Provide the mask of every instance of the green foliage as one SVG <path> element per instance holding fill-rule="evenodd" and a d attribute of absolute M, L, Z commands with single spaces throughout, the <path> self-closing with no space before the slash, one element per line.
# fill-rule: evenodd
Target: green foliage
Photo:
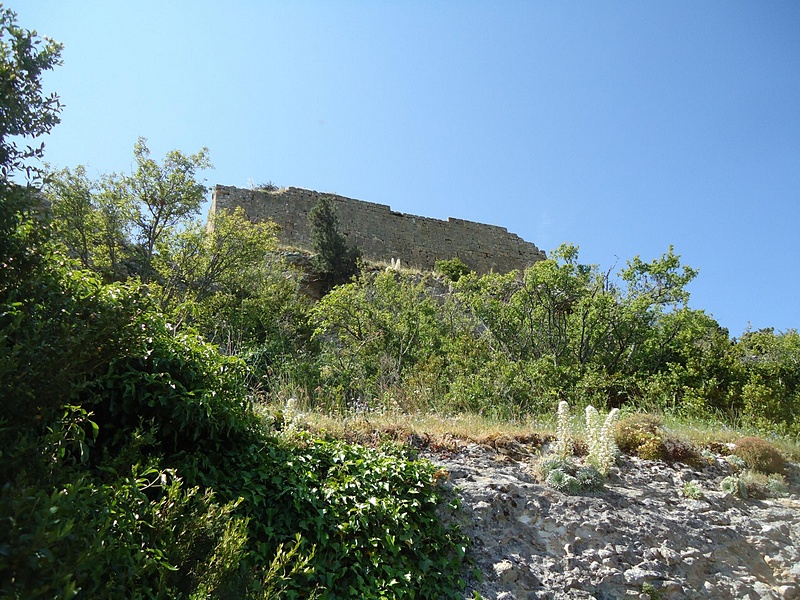
<path fill-rule="evenodd" d="M 276 255 L 275 225 L 268 223 L 250 223 L 241 210 L 217 212 L 207 226 L 190 218 L 198 209 L 205 188 L 196 180 L 196 170 L 207 165 L 205 151 L 190 157 L 174 150 L 161 165 L 150 159 L 143 139 L 136 145 L 137 170 L 129 176 L 109 176 L 95 182 L 87 178 L 83 167 L 53 172 L 45 189 L 52 206 L 55 237 L 63 250 L 107 281 L 125 280 L 138 273 L 147 284 L 146 293 L 168 315 L 175 330 L 191 325 L 227 353 L 259 353 L 258 373 L 294 373 L 305 369 L 289 364 L 288 357 L 303 356 L 311 334 L 306 322 L 309 302 L 299 293 L 299 277 L 292 274 Z"/>
<path fill-rule="evenodd" d="M 350 284 L 339 286 L 321 300 L 312 310 L 311 319 L 316 326 L 315 336 L 324 343 L 324 351 L 330 355 L 326 362 L 336 369 L 326 370 L 325 377 L 352 397 L 365 394 L 369 397 L 400 383 L 414 370 L 442 364 L 436 360 L 444 356 L 454 328 L 459 327 L 458 316 L 451 312 L 452 306 L 446 299 L 441 303 L 433 296 L 424 280 L 413 281 L 408 277 L 391 270 L 377 273 L 366 273 Z"/>
<path fill-rule="evenodd" d="M 0 206 L 3 221 L 10 226 L 3 232 L 6 248 L 15 254 L 7 258 L 14 267 L 2 270 L 2 283 L 0 287 L 0 393 L 5 399 L 0 408 L 0 417 L 23 423 L 46 419 L 65 402 L 72 402 L 85 384 L 106 370 L 109 359 L 128 348 L 141 333 L 136 330 L 133 315 L 147 304 L 134 288 L 130 289 L 115 285 L 105 286 L 91 275 L 76 268 L 68 260 L 48 258 L 46 239 L 39 234 L 35 221 L 22 211 L 10 216 L 7 211 L 14 210 L 11 202 Z M 30 244 L 26 252 L 16 253 L 23 244 Z"/>
<path fill-rule="evenodd" d="M 244 384 L 248 375 L 240 358 L 224 356 L 189 329 L 177 330 L 136 285 L 106 284 L 53 251 L 38 231 L 23 198 L 0 205 L 0 221 L 6 228 L 2 248 L 13 268 L 2 270 L 2 413 L 0 417 L 0 474 L 6 483 L 0 496 L 0 544 L 3 594 L 28 598 L 83 595 L 87 597 L 305 597 L 318 585 L 323 597 L 457 597 L 457 569 L 464 556 L 464 537 L 441 523 L 438 512 L 447 499 L 437 484 L 437 469 L 398 451 L 376 452 L 339 443 L 300 439 L 294 446 L 270 437 L 262 420 L 257 417 Z"/>
<path fill-rule="evenodd" d="M 48 173 L 43 192 L 50 203 L 54 230 L 54 237 L 68 256 L 79 260 L 82 267 L 98 273 L 107 281 L 119 281 L 128 277 L 133 271 L 133 245 L 128 236 L 134 213 L 133 201 L 122 191 L 118 176 L 107 176 L 96 182 L 87 177 L 85 167 L 79 165 L 74 169 L 66 168 Z"/>
<path fill-rule="evenodd" d="M 545 482 L 547 486 L 567 495 L 577 495 L 581 490 L 581 485 L 577 478 L 561 469 L 552 469 L 547 475 Z"/>
<path fill-rule="evenodd" d="M 316 254 L 314 258 L 315 267 L 326 280 L 328 287 L 332 287 L 349 281 L 358 271 L 358 261 L 361 256 L 361 251 L 356 247 L 349 247 L 345 238 L 338 229 L 338 217 L 331 197 L 325 196 L 309 212 L 308 217 L 312 232 L 312 248 Z"/>
<path fill-rule="evenodd" d="M 255 546 L 266 549 L 251 557 L 257 560 L 272 556 L 277 544 L 290 542 L 298 531 L 302 536 L 300 553 L 309 556 L 309 573 L 291 580 L 284 597 L 304 597 L 305 591 L 319 585 L 321 598 L 346 597 L 456 597 L 457 582 L 453 576 L 464 555 L 465 538 L 455 530 L 443 526 L 437 513 L 444 502 L 451 502 L 437 484 L 440 471 L 428 462 L 417 461 L 405 450 L 389 447 L 376 451 L 335 441 L 323 441 L 301 436 L 299 445 L 274 442 L 263 448 L 230 455 L 229 463 L 200 477 L 228 497 L 243 497 Z M 226 476 L 231 471 L 238 473 L 236 479 Z"/>
<path fill-rule="evenodd" d="M 216 504 L 212 493 L 186 488 L 173 471 L 135 465 L 119 473 L 110 468 L 88 469 L 97 430 L 87 411 L 73 406 L 44 436 L 7 429 L 0 431 L 8 450 L 3 486 L 0 497 L 0 593 L 5 597 L 44 598 L 76 596 L 100 598 L 119 596 L 149 598 L 165 593 L 171 597 L 186 597 L 201 590 L 217 596 L 238 586 L 247 587 L 248 573 L 239 571 L 247 540 L 245 520 L 233 514 L 238 503 Z"/>
<path fill-rule="evenodd" d="M 473 272 L 460 258 L 456 257 L 448 260 L 439 260 L 435 262 L 435 271 L 443 275 L 454 282 L 458 282 L 460 278 Z"/>
<path fill-rule="evenodd" d="M 758 472 L 768 473 L 780 473 L 784 466 L 785 460 L 779 451 L 767 441 L 761 438 L 755 437 L 746 437 L 737 441 L 734 448 L 733 453 L 744 461 L 747 467 Z"/>
<path fill-rule="evenodd" d="M 580 467 L 576 472 L 575 477 L 581 490 L 588 492 L 600 492 L 604 487 L 605 478 L 603 475 L 598 469 L 591 465 Z"/>
<path fill-rule="evenodd" d="M 735 346 L 742 374 L 743 384 L 741 392 L 742 410 L 746 420 L 757 425 L 768 425 L 774 422 L 782 425 L 785 431 L 796 430 L 800 414 L 800 336 L 795 329 L 777 334 L 770 328 L 757 331 L 745 333 Z"/>
<path fill-rule="evenodd" d="M 152 159 L 144 137 L 140 137 L 134 147 L 135 170 L 131 175 L 120 179 L 122 193 L 132 200 L 134 208 L 132 230 L 140 276 L 143 282 L 148 282 L 154 276 L 153 260 L 157 252 L 157 244 L 199 212 L 207 189 L 197 178 L 197 171 L 211 167 L 206 147 L 194 155 L 186 155 L 176 150 L 169 152 L 161 164 Z"/>
<path fill-rule="evenodd" d="M 238 207 L 235 211 L 220 211 L 214 214 L 206 226 L 195 223 L 162 245 L 164 250 L 159 253 L 158 270 L 165 288 L 162 294 L 162 306 L 165 310 L 173 305 L 188 302 L 199 302 L 215 293 L 235 294 L 249 291 L 254 287 L 253 280 L 265 274 L 265 264 L 277 247 L 276 236 L 276 226 L 272 223 L 253 223 L 247 219 L 242 208 Z"/>
<path fill-rule="evenodd" d="M 595 266 L 579 264 L 576 246 L 562 246 L 551 254 L 551 259 L 537 262 L 522 274 L 474 276 L 462 277 L 458 286 L 463 302 L 486 328 L 492 351 L 510 361 L 535 366 L 535 370 L 546 375 L 543 383 L 546 390 L 561 389 L 578 399 L 587 396 L 605 404 L 618 405 L 640 393 L 639 372 L 663 367 L 662 346 L 652 343 L 662 336 L 675 335 L 661 330 L 667 315 L 685 310 L 685 287 L 695 274 L 693 270 L 681 266 L 672 249 L 660 259 L 646 264 L 637 257 L 615 279 Z"/>
<path fill-rule="evenodd" d="M 151 158 L 145 138 L 140 137 L 134 147 L 135 170 L 129 175 L 105 175 L 98 181 L 89 180 L 83 166 L 51 172 L 44 192 L 52 205 L 57 237 L 70 254 L 80 259 L 83 267 L 102 274 L 108 279 L 119 280 L 136 274 L 146 283 L 162 281 L 164 276 L 156 270 L 157 261 L 169 260 L 163 255 L 172 245 L 181 245 L 175 238 L 182 229 L 191 226 L 193 217 L 198 214 L 207 189 L 198 179 L 198 171 L 211 167 L 206 148 L 193 155 L 187 155 L 177 150 L 170 151 L 161 163 Z"/>
<path fill-rule="evenodd" d="M 154 264 L 162 284 L 150 286 L 151 293 L 156 296 L 162 309 L 170 314 L 175 325 L 189 324 L 201 331 L 208 341 L 218 344 L 227 354 L 236 354 L 271 344 L 285 347 L 285 352 L 296 351 L 301 341 L 297 338 L 310 335 L 305 324 L 308 303 L 300 300 L 298 278 L 292 275 L 275 254 L 276 247 L 275 228 L 272 223 L 252 223 L 245 218 L 242 208 L 232 212 L 218 212 L 207 227 L 195 223 L 160 247 L 160 252 Z"/>
<path fill-rule="evenodd" d="M 41 80 L 42 74 L 60 64 L 61 44 L 47 38 L 40 39 L 35 31 L 29 31 L 17 26 L 16 15 L 11 9 L 0 6 L 0 174 L 4 183 L 16 171 L 25 169 L 29 180 L 37 178 L 39 171 L 26 162 L 30 159 L 42 158 L 44 146 L 20 148 L 15 138 L 32 139 L 47 133 L 60 121 L 58 115 L 62 107 L 56 94 L 44 95 Z"/>
<path fill-rule="evenodd" d="M 661 600 L 663 597 L 657 588 L 652 584 L 648 582 L 642 583 L 642 588 L 641 590 L 642 594 L 647 596 L 651 600 Z"/>
<path fill-rule="evenodd" d="M 749 495 L 745 482 L 737 475 L 731 475 L 731 476 L 724 477 L 720 483 L 720 487 L 723 492 L 729 495 L 741 497 L 746 499 Z"/>

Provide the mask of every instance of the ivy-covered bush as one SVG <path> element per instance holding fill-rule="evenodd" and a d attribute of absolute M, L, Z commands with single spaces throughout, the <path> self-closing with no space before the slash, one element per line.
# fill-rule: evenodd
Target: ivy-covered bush
<path fill-rule="evenodd" d="M 31 218 L 19 210 L 4 233 L 40 258 L 1 287 L 0 366 L 16 375 L 2 379 L 4 399 L 0 423 L 0 474 L 5 483 L 0 494 L 0 591 L 14 598 L 91 597 L 214 597 L 305 598 L 316 588 L 320 597 L 456 597 L 459 584 L 456 574 L 464 556 L 465 538 L 440 522 L 438 510 L 449 501 L 439 487 L 436 468 L 399 451 L 377 452 L 344 444 L 302 438 L 290 444 L 273 436 L 253 406 L 243 361 L 223 355 L 190 330 L 177 331 L 136 285 L 105 284 L 56 254 L 49 254 L 46 239 L 38 251 L 28 246 Z M 50 374 L 36 359 L 36 353 L 51 352 Z"/>
<path fill-rule="evenodd" d="M 464 557 L 467 541 L 456 529 L 445 527 L 440 520 L 441 507 L 456 504 L 438 484 L 442 472 L 426 461 L 417 461 L 409 451 L 391 446 L 376 450 L 335 441 L 323 441 L 300 433 L 291 444 L 274 439 L 264 447 L 229 456 L 225 464 L 198 474 L 199 480 L 215 487 L 223 498 L 243 498 L 242 510 L 250 520 L 251 545 L 258 550 L 249 557 L 259 569 L 271 558 L 278 544 L 291 542 L 297 533 L 301 535 L 300 554 L 310 556 L 308 572 L 293 578 L 287 585 L 284 598 L 304 598 L 306 590 L 318 587 L 321 598 L 369 598 L 458 597 L 458 569 Z M 228 472 L 238 472 L 237 478 L 227 477 Z"/>

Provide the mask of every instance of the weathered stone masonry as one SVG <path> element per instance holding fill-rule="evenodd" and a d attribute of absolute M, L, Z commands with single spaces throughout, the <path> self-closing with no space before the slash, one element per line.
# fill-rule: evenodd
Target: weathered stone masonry
<path fill-rule="evenodd" d="M 307 217 L 308 213 L 324 195 L 334 199 L 342 233 L 347 237 L 349 244 L 358 246 L 366 258 L 376 261 L 400 260 L 402 265 L 431 270 L 437 260 L 457 257 L 479 273 L 504 272 L 524 268 L 547 257 L 536 246 L 501 227 L 452 218 L 446 221 L 394 212 L 389 206 L 292 187 L 274 192 L 248 190 L 219 185 L 214 188 L 211 211 L 231 209 L 241 206 L 251 221 L 271 220 L 280 225 L 279 244 L 305 249 L 311 249 L 311 232 Z"/>

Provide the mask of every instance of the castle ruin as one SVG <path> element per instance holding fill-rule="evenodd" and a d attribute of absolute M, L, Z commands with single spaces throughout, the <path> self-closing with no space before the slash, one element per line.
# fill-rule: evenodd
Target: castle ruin
<path fill-rule="evenodd" d="M 332 198 L 337 211 L 340 231 L 347 237 L 348 244 L 358 246 L 366 258 L 373 261 L 399 260 L 401 265 L 431 271 L 437 260 L 458 258 L 481 275 L 492 271 L 503 273 L 517 269 L 521 270 L 547 257 L 543 251 L 502 227 L 452 218 L 446 221 L 395 212 L 390 206 L 292 187 L 274 191 L 250 190 L 218 185 L 214 188 L 210 213 L 242 207 L 250 220 L 255 222 L 273 220 L 280 228 L 278 239 L 280 246 L 311 250 L 311 229 L 306 215 L 325 196 Z"/>

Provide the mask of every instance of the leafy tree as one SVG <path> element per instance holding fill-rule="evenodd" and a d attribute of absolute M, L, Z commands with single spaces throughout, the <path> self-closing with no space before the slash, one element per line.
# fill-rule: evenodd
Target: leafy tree
<path fill-rule="evenodd" d="M 54 223 L 57 230 L 56 238 L 64 244 L 66 254 L 79 260 L 82 267 L 86 269 L 93 269 L 95 265 L 95 256 L 98 243 L 100 224 L 94 198 L 95 182 L 90 181 L 83 166 L 78 166 L 74 171 L 67 169 L 52 174 L 45 186 L 45 194 L 50 201 Z"/>
<path fill-rule="evenodd" d="M 206 226 L 196 222 L 162 244 L 156 265 L 160 278 L 164 282 L 160 300 L 163 310 L 188 301 L 198 303 L 215 293 L 246 294 L 254 287 L 254 279 L 262 277 L 270 255 L 276 248 L 276 227 L 272 222 L 252 223 L 245 217 L 243 209 L 239 207 L 233 212 L 224 211 L 216 213 Z"/>
<path fill-rule="evenodd" d="M 130 175 L 106 175 L 96 181 L 89 179 L 83 166 L 51 172 L 44 192 L 52 205 L 57 235 L 71 256 L 79 258 L 84 268 L 90 268 L 110 280 L 121 280 L 138 274 L 144 283 L 153 283 L 159 274 L 156 264 L 159 252 L 176 243 L 174 238 L 184 229 L 191 226 L 200 227 L 192 220 L 199 212 L 207 188 L 197 180 L 197 170 L 211 167 L 205 148 L 195 155 L 186 155 L 177 150 L 169 152 L 161 165 L 152 159 L 144 138 L 139 138 L 133 149 L 137 167 Z"/>
<path fill-rule="evenodd" d="M 354 392 L 378 393 L 400 383 L 407 374 L 418 366 L 427 367 L 431 361 L 441 366 L 438 360 L 446 355 L 446 347 L 464 326 L 449 297 L 435 298 L 425 281 L 414 282 L 400 274 L 390 271 L 363 274 L 351 283 L 337 287 L 322 299 L 313 309 L 311 319 L 317 327 L 315 335 L 327 338 L 335 378 L 346 386 L 356 385 Z"/>
<path fill-rule="evenodd" d="M 104 176 L 99 180 L 92 180 L 87 176 L 85 167 L 80 165 L 73 169 L 66 168 L 49 172 L 42 192 L 50 203 L 55 237 L 63 246 L 67 255 L 79 259 L 82 267 L 100 274 L 108 281 L 119 281 L 127 279 L 136 271 L 132 254 L 133 246 L 129 238 L 133 217 L 133 202 L 124 192 L 118 176 Z"/>
<path fill-rule="evenodd" d="M 742 412 L 747 421 L 760 425 L 777 424 L 786 432 L 798 432 L 800 421 L 800 335 L 794 328 L 777 334 L 772 328 L 746 332 L 737 343 L 735 348 L 743 374 L 743 384 L 741 392 Z"/>
<path fill-rule="evenodd" d="M 251 352 L 258 348 L 259 361 L 279 359 L 281 363 L 309 341 L 310 332 L 306 322 L 307 305 L 300 296 L 298 279 L 276 254 L 275 226 L 270 223 L 251 223 L 240 210 L 215 214 L 207 225 L 190 218 L 192 208 L 176 194 L 172 209 L 172 225 L 147 230 L 156 234 L 146 290 L 162 311 L 169 312 L 174 327 L 189 325 L 197 328 L 208 340 L 218 344 L 228 353 Z M 132 194 L 132 181 L 141 179 L 139 172 L 125 177 L 113 175 L 94 181 L 87 178 L 84 167 L 51 172 L 45 191 L 53 209 L 56 236 L 67 252 L 108 281 L 124 281 L 142 271 L 141 216 L 145 210 Z M 161 167 L 150 161 L 147 168 L 161 171 L 154 179 L 170 179 L 171 168 Z M 188 175 L 186 179 L 177 178 L 185 188 L 199 192 L 202 186 L 190 184 Z M 165 215 L 158 217 L 162 224 L 168 223 Z M 170 153 L 177 163 L 179 153 Z"/>
<path fill-rule="evenodd" d="M 664 315 L 682 309 L 688 297 L 685 287 L 695 275 L 695 271 L 682 265 L 672 249 L 659 259 L 646 263 L 637 257 L 622 270 L 616 279 L 596 266 L 580 264 L 576 246 L 564 245 L 550 254 L 550 258 L 536 263 L 520 274 L 470 276 L 460 279 L 458 288 L 461 297 L 490 335 L 488 340 L 495 353 L 506 357 L 508 361 L 528 363 L 539 373 L 547 373 L 551 389 L 570 388 L 579 384 L 584 393 L 605 395 L 603 400 L 619 403 L 632 393 L 624 389 L 640 368 L 646 367 L 650 339 L 657 333 L 659 320 Z"/>
<path fill-rule="evenodd" d="M 206 147 L 194 155 L 186 155 L 176 150 L 169 152 L 161 165 L 152 159 L 145 138 L 140 137 L 134 147 L 136 169 L 132 174 L 121 179 L 122 192 L 130 198 L 134 207 L 132 229 L 142 281 L 146 283 L 152 279 L 154 272 L 152 263 L 158 244 L 191 218 L 199 213 L 207 188 L 196 179 L 198 170 L 211 167 Z"/>
<path fill-rule="evenodd" d="M 206 339 L 218 345 L 228 354 L 246 354 L 262 366 L 266 360 L 273 368 L 275 360 L 283 364 L 291 354 L 298 360 L 311 334 L 306 320 L 309 303 L 299 290 L 299 276 L 284 263 L 276 252 L 276 227 L 270 222 L 253 223 L 246 218 L 242 208 L 237 208 L 234 212 L 222 211 L 214 215 L 207 226 L 195 223 L 160 247 L 158 258 L 155 263 L 162 285 L 150 285 L 163 310 L 171 313 L 175 326 L 185 323 L 198 329 Z"/>
<path fill-rule="evenodd" d="M 41 82 L 42 74 L 60 64 L 61 44 L 46 38 L 40 40 L 35 32 L 20 28 L 16 22 L 16 13 L 0 5 L 0 174 L 5 181 L 14 171 L 25 168 L 29 179 L 38 175 L 38 170 L 24 164 L 29 158 L 42 158 L 44 145 L 20 147 L 14 137 L 35 138 L 47 133 L 59 122 L 60 103 L 56 94 L 44 95 Z"/>
<path fill-rule="evenodd" d="M 312 248 L 316 254 L 314 261 L 316 269 L 323 275 L 329 288 L 346 282 L 358 272 L 358 261 L 361 256 L 361 251 L 356 247 L 349 247 L 345 238 L 338 229 L 338 217 L 331 197 L 324 196 L 311 210 L 308 216 L 312 231 Z"/>

